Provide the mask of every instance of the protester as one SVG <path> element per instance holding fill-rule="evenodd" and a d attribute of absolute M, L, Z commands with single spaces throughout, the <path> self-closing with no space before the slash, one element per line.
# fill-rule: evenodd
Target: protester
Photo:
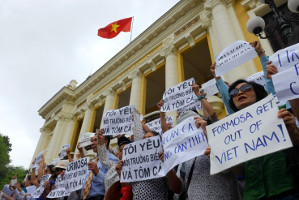
<path fill-rule="evenodd" d="M 287 162 L 287 155 L 285 151 L 282 151 L 274 153 L 245 162 L 245 185 L 243 198 L 245 199 L 281 199 L 299 194 L 295 187 L 294 180 Z M 235 112 L 253 104 L 261 100 L 267 96 L 267 93 L 261 85 L 243 80 L 238 80 L 229 87 L 230 100 L 229 102 L 231 107 Z M 283 119 L 285 123 L 291 138 L 293 134 L 298 134 L 298 132 L 296 133 L 297 128 L 295 124 L 295 117 L 284 108 L 279 110 L 278 117 Z M 298 144 L 298 141 L 292 140 L 293 144 Z"/>
<path fill-rule="evenodd" d="M 91 170 L 87 174 L 84 181 L 84 185 L 81 191 L 81 195 L 83 199 L 83 200 L 88 199 L 95 199 L 100 200 L 104 199 L 105 191 L 104 183 L 106 172 L 107 174 L 108 169 L 106 169 L 100 161 L 98 155 L 94 160 L 89 162 L 88 165 L 89 170 Z M 92 146 L 91 144 L 93 152 L 97 153 L 98 151 L 97 143 L 98 145 L 97 139 L 97 135 L 95 135 L 95 136 L 91 138 Z M 109 160 L 118 161 L 118 160 L 114 155 L 110 154 L 108 154 L 108 158 Z"/>

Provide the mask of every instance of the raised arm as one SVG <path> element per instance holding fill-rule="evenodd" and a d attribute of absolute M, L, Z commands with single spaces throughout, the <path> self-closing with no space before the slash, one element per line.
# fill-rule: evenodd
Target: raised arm
<path fill-rule="evenodd" d="M 165 112 L 161 112 L 160 110 L 160 117 L 161 127 L 163 133 L 167 131 L 168 130 L 168 126 L 166 121 Z M 160 100 L 157 104 L 158 110 L 159 108 L 159 111 L 163 105 L 164 104 L 163 100 Z"/>
<path fill-rule="evenodd" d="M 202 91 L 204 90 L 200 91 L 199 89 L 199 85 L 195 84 L 193 84 L 192 87 L 192 89 L 195 94 L 198 98 L 198 99 L 201 103 L 203 108 L 207 114 L 210 120 L 213 122 L 217 121 L 217 116 L 215 111 L 212 106 L 207 100 L 205 97 L 207 95 Z"/>
<path fill-rule="evenodd" d="M 224 104 L 226 108 L 228 113 L 231 114 L 235 112 L 231 109 L 231 108 L 229 104 L 229 99 L 230 99 L 228 91 L 229 87 L 227 85 L 221 78 L 220 76 L 216 77 L 215 73 L 215 69 L 216 63 L 215 63 L 211 65 L 210 70 L 213 76 L 216 80 L 216 85 L 218 89 Z"/>
<path fill-rule="evenodd" d="M 109 169 L 116 164 L 118 163 L 114 161 L 108 159 L 107 155 L 108 151 L 106 148 L 105 141 L 105 137 L 103 135 L 103 129 L 101 129 L 98 134 L 98 154 L 100 162 L 101 162 L 106 169 Z"/>

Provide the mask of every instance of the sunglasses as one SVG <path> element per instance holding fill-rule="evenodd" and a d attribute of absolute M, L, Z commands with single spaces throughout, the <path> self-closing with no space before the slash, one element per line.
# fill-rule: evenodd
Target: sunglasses
<path fill-rule="evenodd" d="M 239 91 L 243 92 L 247 92 L 253 89 L 252 85 L 248 84 L 245 84 L 243 85 L 239 88 L 235 88 L 229 92 L 231 93 L 229 94 L 231 98 L 236 97 L 238 95 Z"/>

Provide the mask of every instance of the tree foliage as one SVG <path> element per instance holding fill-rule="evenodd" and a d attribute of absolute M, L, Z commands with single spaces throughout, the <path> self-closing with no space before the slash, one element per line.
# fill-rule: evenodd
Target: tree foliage
<path fill-rule="evenodd" d="M 12 149 L 11 150 L 12 146 L 11 144 L 8 136 L 5 136 L 0 133 L 0 190 L 2 189 L 5 184 L 9 184 L 12 177 L 16 174 L 20 183 L 21 183 L 26 175 L 27 171 L 24 167 L 17 166 L 17 167 L 9 165 L 10 161 L 10 158 L 9 153 Z"/>
<path fill-rule="evenodd" d="M 11 144 L 8 136 L 3 136 L 1 133 L 0 136 L 0 169 L 0 181 L 6 175 L 7 171 L 6 169 L 8 165 L 10 162 L 10 158 L 9 153 L 11 150 Z"/>
<path fill-rule="evenodd" d="M 17 175 L 18 181 L 21 183 L 24 179 L 28 171 L 29 170 L 24 169 L 24 167 L 20 166 L 14 167 L 16 166 L 7 166 L 6 169 L 7 172 L 3 178 L 0 178 L 0 190 L 2 189 L 5 184 L 9 184 L 11 180 L 14 175 Z"/>

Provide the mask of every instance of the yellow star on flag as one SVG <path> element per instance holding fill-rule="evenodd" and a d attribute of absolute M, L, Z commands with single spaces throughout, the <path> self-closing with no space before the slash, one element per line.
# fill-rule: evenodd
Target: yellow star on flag
<path fill-rule="evenodd" d="M 112 24 L 112 26 L 111 33 L 113 30 L 116 34 L 117 33 L 117 29 L 120 25 L 119 26 L 116 22 L 115 24 Z"/>

